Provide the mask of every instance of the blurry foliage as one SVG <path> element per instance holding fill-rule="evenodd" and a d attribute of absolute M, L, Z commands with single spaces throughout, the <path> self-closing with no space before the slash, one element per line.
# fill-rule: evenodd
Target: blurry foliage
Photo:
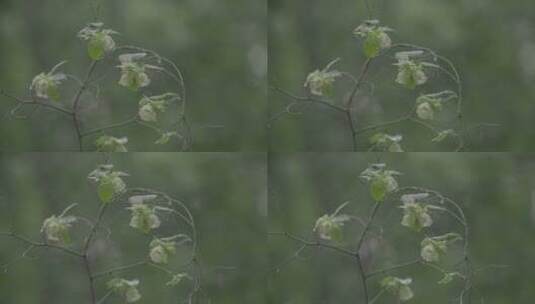
<path fill-rule="evenodd" d="M 235 303 L 242 302 L 260 303 L 265 299 L 263 273 L 267 267 L 265 232 L 266 201 L 265 196 L 266 172 L 263 154 L 239 154 L 214 153 L 206 154 L 131 153 L 112 156 L 111 160 L 119 170 L 129 171 L 130 176 L 125 178 L 129 187 L 145 187 L 163 191 L 187 203 L 196 219 L 199 236 L 199 259 L 202 264 L 202 276 L 204 292 L 213 303 Z M 54 154 L 43 153 L 39 154 L 2 155 L 0 162 L 3 172 L 0 178 L 2 212 L 0 216 L 0 231 L 8 231 L 11 222 L 16 232 L 35 240 L 40 240 L 39 232 L 44 219 L 53 214 L 59 214 L 70 203 L 77 202 L 76 214 L 96 215 L 100 203 L 94 185 L 87 180 L 87 174 L 106 159 L 105 154 Z M 72 303 L 73 299 L 88 299 L 87 279 L 84 275 L 79 261 L 74 258 L 43 249 L 35 251 L 26 259 L 19 258 L 25 247 L 18 241 L 2 237 L 0 244 L 0 264 L 3 268 L 0 277 L 0 296 L 5 303 Z M 104 217 L 103 225 L 111 229 L 110 242 L 103 231 L 92 247 L 95 269 L 100 270 L 137 261 L 147 255 L 147 239 L 141 238 L 128 224 L 132 214 L 119 205 L 111 205 L 109 214 Z M 160 272 L 141 267 L 122 273 L 125 278 L 141 278 L 140 291 L 143 297 L 141 303 L 151 302 L 166 303 L 187 297 L 187 283 L 173 287 L 165 286 L 168 277 Z M 71 235 L 78 236 L 83 225 L 76 225 Z M 99 281 L 96 287 L 105 291 L 106 280 Z M 183 258 L 185 262 L 189 256 L 180 254 Z M 203 296 L 203 303 L 207 303 L 207 298 Z"/>
<path fill-rule="evenodd" d="M 465 119 L 470 129 L 467 145 L 468 151 L 506 151 L 531 150 L 535 148 L 535 142 L 525 140 L 535 136 L 532 119 L 535 114 L 535 91 L 531 85 L 535 79 L 535 46 L 533 2 L 526 0 L 500 2 L 481 0 L 430 1 L 414 0 L 402 1 L 370 0 L 373 16 L 396 30 L 389 34 L 393 41 L 409 41 L 415 44 L 428 46 L 453 61 L 460 71 L 465 94 L 464 109 Z M 351 31 L 364 20 L 369 19 L 365 9 L 364 1 L 342 0 L 325 1 L 315 0 L 299 0 L 291 1 L 269 0 L 269 41 L 270 85 L 288 88 L 299 88 L 309 72 L 327 63 L 330 58 L 342 57 L 337 69 L 357 73 L 364 63 L 360 43 L 351 37 Z M 336 113 L 326 113 L 319 106 L 308 109 L 307 114 L 279 121 L 270 131 L 270 148 L 275 151 L 297 150 L 302 151 L 347 151 L 352 148 L 347 143 L 350 135 L 339 131 L 343 122 Z M 393 67 L 378 61 L 370 70 L 370 80 L 376 84 L 372 96 L 360 99 L 357 109 L 366 113 L 359 118 L 368 122 L 384 121 L 407 109 L 416 96 L 405 96 L 392 81 Z M 426 145 L 433 135 L 408 124 L 400 128 L 396 126 L 396 131 L 404 135 L 405 145 L 410 146 L 412 151 L 439 151 L 445 148 L 440 145 Z M 270 111 L 275 113 L 288 102 L 287 98 L 273 91 L 269 91 Z"/>
<path fill-rule="evenodd" d="M 267 71 L 266 50 L 266 10 L 263 2 L 240 0 L 235 1 L 193 0 L 183 1 L 161 0 L 148 2 L 139 0 L 119 0 L 115 1 L 101 1 L 100 20 L 121 34 L 113 36 L 118 44 L 127 41 L 131 44 L 158 50 L 160 54 L 178 63 L 187 82 L 190 120 L 193 124 L 193 151 L 217 151 L 264 150 L 266 136 L 264 123 L 266 114 L 265 80 Z M 89 61 L 85 44 L 75 39 L 79 29 L 95 19 L 92 7 L 94 1 L 76 2 L 61 0 L 45 1 L 30 0 L 26 1 L 2 1 L 0 12 L 0 65 L 4 69 L 0 79 L 0 86 L 9 92 L 26 92 L 33 76 L 57 63 L 57 58 L 63 58 L 71 63 L 65 71 L 72 74 L 84 74 Z M 59 147 L 70 146 L 75 136 L 69 126 L 58 114 L 38 111 L 39 120 L 18 121 L 4 116 L 12 104 L 7 98 L 2 97 L 0 105 L 2 116 L 0 128 L 0 151 L 57 151 Z M 121 90 L 110 90 L 110 86 L 115 85 L 118 75 L 111 74 L 103 80 L 102 95 L 106 96 L 95 115 L 86 119 L 94 121 L 100 116 L 105 121 L 120 121 L 136 113 L 131 113 L 125 117 L 124 109 L 131 109 L 139 100 L 135 94 Z M 135 129 L 131 130 L 119 130 L 109 135 L 125 135 L 134 143 L 141 139 L 154 137 L 152 130 Z M 132 151 L 147 150 L 147 145 L 130 145 Z M 152 147 L 148 150 L 174 148 L 173 147 Z M 103 73 L 97 69 L 96 75 Z"/>
<path fill-rule="evenodd" d="M 343 202 L 349 201 L 342 212 L 365 218 L 370 212 L 369 185 L 361 182 L 357 176 L 371 163 L 382 162 L 389 164 L 389 168 L 405 173 L 397 178 L 401 186 L 419 186 L 440 191 L 455 200 L 463 207 L 471 227 L 470 236 L 471 256 L 478 270 L 473 301 L 478 303 L 482 297 L 485 303 L 501 304 L 530 302 L 535 294 L 530 285 L 535 278 L 532 272 L 522 271 L 535 263 L 534 255 L 535 245 L 531 236 L 535 221 L 533 214 L 533 202 L 529 195 L 533 190 L 535 180 L 531 173 L 535 167 L 535 160 L 532 156 L 491 153 L 468 154 L 424 153 L 396 154 L 380 153 L 338 154 L 316 154 L 299 153 L 290 156 L 286 154 L 274 154 L 269 167 L 269 232 L 288 232 L 305 237 L 312 237 L 311 231 L 317 219 L 325 213 L 333 211 Z M 271 270 L 268 282 L 271 303 L 293 303 L 297 304 L 320 303 L 352 303 L 362 297 L 357 266 L 348 258 L 333 256 L 332 252 L 310 248 L 300 253 L 302 258 L 283 264 L 300 247 L 299 243 L 284 238 L 270 236 L 269 242 Z M 383 227 L 386 240 L 369 244 L 377 253 L 364 257 L 365 264 L 373 269 L 387 259 L 393 264 L 405 262 L 418 255 L 418 246 L 421 240 L 417 237 L 407 237 L 406 229 L 399 224 L 402 217 L 401 202 L 388 201 L 382 204 L 399 204 L 379 210 L 381 220 L 377 223 Z M 415 280 L 411 286 L 415 293 L 414 303 L 447 303 L 455 295 L 451 289 L 435 283 L 442 278 L 439 273 L 416 266 L 395 272 L 402 278 L 409 273 Z M 360 225 L 352 224 L 344 229 L 344 239 L 353 243 L 359 236 L 349 232 L 359 231 Z"/>

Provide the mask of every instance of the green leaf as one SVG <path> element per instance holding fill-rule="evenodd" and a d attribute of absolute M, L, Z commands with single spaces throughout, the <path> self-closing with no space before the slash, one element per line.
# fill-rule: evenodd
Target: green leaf
<path fill-rule="evenodd" d="M 370 185 L 370 192 L 372 197 L 376 202 L 380 202 L 384 201 L 388 191 L 388 182 L 383 178 L 376 178 L 374 179 L 373 179 Z"/>
<path fill-rule="evenodd" d="M 48 97 L 54 101 L 59 101 L 60 99 L 60 94 L 57 86 L 55 85 L 50 85 L 47 90 L 47 93 Z"/>
<path fill-rule="evenodd" d="M 378 28 L 373 30 L 369 31 L 364 42 L 364 52 L 367 58 L 373 58 L 378 56 L 381 50 L 391 47 L 391 40 L 387 33 L 385 32 L 385 28 Z"/>
<path fill-rule="evenodd" d="M 112 179 L 108 176 L 106 176 L 102 178 L 98 187 L 98 195 L 101 201 L 106 204 L 112 201 L 114 196 L 114 185 Z"/>
<path fill-rule="evenodd" d="M 94 60 L 99 60 L 103 58 L 105 53 L 105 43 L 103 39 L 99 38 L 99 35 L 96 35 L 90 39 L 88 45 L 88 53 L 90 58 Z"/>
<path fill-rule="evenodd" d="M 368 35 L 365 41 L 364 42 L 364 54 L 365 54 L 367 58 L 372 58 L 376 57 L 379 53 L 381 49 L 381 42 L 377 32 L 373 31 L 368 34 Z"/>

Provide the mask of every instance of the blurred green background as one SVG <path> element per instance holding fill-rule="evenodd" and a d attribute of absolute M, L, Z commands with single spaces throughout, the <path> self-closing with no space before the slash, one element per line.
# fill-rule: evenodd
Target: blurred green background
<path fill-rule="evenodd" d="M 143 187 L 162 191 L 185 202 L 192 212 L 199 232 L 200 260 L 202 264 L 203 287 L 207 296 L 199 303 L 263 303 L 265 296 L 264 272 L 267 267 L 266 244 L 266 170 L 264 154 L 192 153 L 131 153 L 112 155 L 111 162 L 120 170 L 130 174 L 125 180 L 129 187 Z M 0 231 L 5 232 L 12 221 L 16 232 L 34 240 L 40 240 L 39 231 L 44 219 L 60 212 L 74 201 L 80 205 L 70 213 L 92 219 L 96 216 L 99 203 L 93 184 L 87 180 L 87 174 L 106 159 L 104 155 L 81 153 L 46 153 L 4 154 L 0 157 L 0 166 L 3 170 L 0 177 L 1 193 Z M 2 303 L 56 303 L 89 302 L 87 280 L 82 273 L 82 265 L 75 259 L 53 250 L 35 249 L 26 260 L 19 258 L 26 247 L 18 241 L 0 237 L 0 296 Z M 125 204 L 118 202 L 105 214 L 103 224 L 113 232 L 108 236 L 106 230 L 101 231 L 91 250 L 96 272 L 115 266 L 123 265 L 143 259 L 146 255 L 149 239 L 129 227 L 130 212 L 124 209 Z M 120 274 L 128 279 L 141 278 L 140 289 L 143 297 L 140 303 L 182 303 L 186 298 L 190 286 L 186 281 L 176 288 L 164 286 L 170 277 L 151 268 L 137 268 Z M 162 226 L 158 232 L 167 235 L 187 232 L 167 227 Z M 87 226 L 75 223 L 73 235 L 81 235 L 87 231 Z M 97 292 L 101 297 L 105 292 L 106 279 L 97 281 Z M 186 262 L 184 250 L 178 250 L 175 266 Z M 119 298 L 110 298 L 107 302 L 117 303 Z"/>
<path fill-rule="evenodd" d="M 419 186 L 437 190 L 456 201 L 464 208 L 471 230 L 470 240 L 471 252 L 476 269 L 482 269 L 477 274 L 473 303 L 505 304 L 514 303 L 530 303 L 535 296 L 535 290 L 532 286 L 535 277 L 531 269 L 535 263 L 535 243 L 532 238 L 535 220 L 533 193 L 535 182 L 532 172 L 535 168 L 535 157 L 531 155 L 491 153 L 416 153 L 394 154 L 352 153 L 311 154 L 304 153 L 291 155 L 273 154 L 269 168 L 269 232 L 285 232 L 311 239 L 312 229 L 317 218 L 333 211 L 346 200 L 351 202 L 342 212 L 366 218 L 373 206 L 367 186 L 357 176 L 372 163 L 385 162 L 389 168 L 404 173 L 398 179 L 400 186 Z M 269 236 L 271 272 L 269 278 L 270 303 L 314 304 L 318 303 L 357 303 L 362 297 L 361 284 L 354 261 L 326 250 L 308 249 L 301 253 L 301 258 L 282 265 L 300 247 L 298 243 L 280 236 Z M 400 225 L 402 214 L 398 203 L 390 201 L 380 208 L 378 217 L 384 238 L 371 237 L 364 247 L 369 254 L 362 260 L 370 271 L 418 258 L 421 234 L 411 232 Z M 443 276 L 435 271 L 416 266 L 391 273 L 403 278 L 409 276 L 414 279 L 412 286 L 416 297 L 408 303 L 453 303 L 459 289 L 455 283 L 447 287 L 435 284 Z M 345 241 L 354 247 L 361 230 L 359 225 L 352 223 L 344 227 Z M 435 229 L 460 232 L 459 227 L 438 219 L 435 213 Z M 395 303 L 395 299 L 383 297 L 377 303 Z M 377 290 L 377 282 L 371 280 L 372 296 Z M 381 233 L 376 225 L 372 230 L 373 236 Z M 491 265 L 509 265 L 505 268 L 492 268 Z"/>
<path fill-rule="evenodd" d="M 180 1 L 168 0 L 146 1 L 141 0 L 81 1 L 54 0 L 48 1 L 30 0 L 26 1 L 5 0 L 0 2 L 0 66 L 4 72 L 0 76 L 0 87 L 9 93 L 25 97 L 33 77 L 41 72 L 46 71 L 62 60 L 70 61 L 62 70 L 67 73 L 84 76 L 89 65 L 85 44 L 76 37 L 79 30 L 94 20 L 93 3 L 101 2 L 100 18 L 105 25 L 121 33 L 115 39 L 119 45 L 130 44 L 154 50 L 176 62 L 184 74 L 188 93 L 190 120 L 193 124 L 194 151 L 265 151 L 266 89 L 267 58 L 266 49 L 266 3 L 261 1 L 235 0 L 192 0 Z M 8 115 L 14 103 L 3 95 L 0 99 L 0 151 L 69 151 L 77 149 L 71 122 L 59 114 L 41 108 L 28 121 L 15 120 Z M 83 97 L 81 104 L 84 109 L 84 125 L 90 129 L 129 118 L 136 113 L 139 95 L 117 85 L 119 77 L 117 72 L 108 73 L 100 66 L 94 75 L 108 75 L 100 81 L 102 103 L 97 108 L 90 96 Z M 158 138 L 151 130 L 135 127 L 112 130 L 109 135 L 130 137 L 130 151 L 156 151 L 174 149 L 173 145 L 161 146 L 152 144 Z M 72 82 L 61 92 L 69 97 L 73 87 Z M 87 139 L 86 149 L 94 150 L 93 139 Z M 65 106 L 70 102 L 69 98 L 60 102 Z M 110 62 L 109 70 L 118 62 Z"/>
<path fill-rule="evenodd" d="M 534 90 L 535 70 L 535 13 L 533 2 L 528 0 L 502 1 L 472 0 L 430 1 L 420 0 L 391 1 L 387 0 L 369 0 L 374 17 L 395 30 L 391 35 L 394 43 L 408 42 L 429 47 L 454 61 L 463 79 L 465 98 L 465 120 L 469 126 L 467 151 L 529 151 L 534 149 L 535 142 L 528 140 L 535 137 L 533 122 L 535 115 Z M 361 44 L 352 34 L 353 29 L 368 18 L 363 0 L 297 0 L 291 1 L 269 0 L 269 79 L 270 85 L 304 96 L 303 84 L 309 72 L 322 68 L 337 56 L 342 59 L 336 69 L 358 74 L 365 59 L 361 50 Z M 283 119 L 274 124 L 269 135 L 270 148 L 275 151 L 349 151 L 351 147 L 350 135 L 344 128 L 344 117 L 318 106 L 311 106 L 301 115 Z M 411 92 L 394 84 L 396 70 L 390 58 L 383 58 L 372 64 L 368 80 L 376 86 L 371 98 L 366 85 L 357 105 L 358 121 L 364 125 L 391 119 L 407 112 L 413 103 L 418 91 Z M 407 151 L 452 151 L 451 144 L 435 144 L 429 142 L 432 137 L 429 131 L 416 128 L 413 124 L 408 123 L 384 130 L 391 133 L 401 133 L 405 138 L 403 142 Z M 270 89 L 269 95 L 271 116 L 283 109 L 290 100 Z M 446 88 L 447 82 L 442 78 L 433 77 L 430 85 L 423 86 L 427 92 Z M 359 150 L 366 150 L 368 136 L 360 139 Z"/>

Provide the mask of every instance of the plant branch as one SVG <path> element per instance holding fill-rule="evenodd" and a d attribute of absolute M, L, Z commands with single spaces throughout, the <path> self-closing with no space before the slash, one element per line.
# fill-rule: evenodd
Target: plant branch
<path fill-rule="evenodd" d="M 2 232 L 1 231 L 0 236 L 3 236 L 12 237 L 34 247 L 41 247 L 50 248 L 62 251 L 65 253 L 78 257 L 82 257 L 84 256 L 80 253 L 65 247 L 55 245 L 43 242 L 36 242 L 26 238 L 13 232 Z"/>
<path fill-rule="evenodd" d="M 365 226 L 364 227 L 358 240 L 357 246 L 355 251 L 358 255 L 368 232 L 379 209 L 381 204 L 381 202 L 376 202 L 370 215 Z"/>
<path fill-rule="evenodd" d="M 1 89 L 0 90 L 0 95 L 2 95 L 6 97 L 14 100 L 17 101 L 17 106 L 10 112 L 14 113 L 15 112 L 23 106 L 26 105 L 35 105 L 44 107 L 58 112 L 66 115 L 71 116 L 73 115 L 72 111 L 71 111 L 60 106 L 34 100 L 25 100 L 16 96 L 10 94 Z"/>
<path fill-rule="evenodd" d="M 276 235 L 283 236 L 292 240 L 299 242 L 304 245 L 308 247 L 316 247 L 329 249 L 343 254 L 352 257 L 356 256 L 355 255 L 355 253 L 346 249 L 332 245 L 327 244 L 319 242 L 320 241 L 311 241 L 298 237 L 286 232 L 270 232 L 269 235 Z"/>
<path fill-rule="evenodd" d="M 299 102 L 306 102 L 319 104 L 339 112 L 344 113 L 346 112 L 346 109 L 335 105 L 331 103 L 328 101 L 323 100 L 314 98 L 312 96 L 308 96 L 304 97 L 297 96 L 282 89 L 275 87 L 271 86 L 270 88 L 273 90 L 277 91 L 279 93 L 292 99 Z"/>
<path fill-rule="evenodd" d="M 101 277 L 110 275 L 114 273 L 121 272 L 140 266 L 146 265 L 148 261 L 142 260 L 144 261 L 140 261 L 126 265 L 116 267 L 102 272 L 96 273 L 92 275 L 93 279 L 97 279 Z"/>
<path fill-rule="evenodd" d="M 92 272 L 91 266 L 90 264 L 88 250 L 89 252 L 90 245 L 99 227 L 100 223 L 107 208 L 108 204 L 102 203 L 97 216 L 95 223 L 86 238 L 84 243 L 82 252 L 84 265 L 88 280 L 91 298 L 93 304 L 97 303 L 96 293 L 94 283 L 94 278 Z"/>
<path fill-rule="evenodd" d="M 381 275 L 392 271 L 411 266 L 421 263 L 421 260 L 419 259 L 415 259 L 417 260 L 414 260 L 396 265 L 386 268 L 371 272 L 366 275 L 367 280 L 368 279 L 372 277 L 377 275 Z"/>
<path fill-rule="evenodd" d="M 138 122 L 138 118 L 139 117 L 135 116 L 133 117 L 120 122 L 105 126 L 89 130 L 80 134 L 81 137 L 85 137 L 111 129 L 123 127 L 134 123 Z"/>
<path fill-rule="evenodd" d="M 80 87 L 73 99 L 72 106 L 73 119 L 73 123 L 75 128 L 79 149 L 81 151 L 83 151 L 82 133 L 81 128 L 79 114 L 79 104 L 81 96 L 86 89 L 91 76 L 95 69 L 97 65 L 98 61 L 92 61 L 92 62 Z"/>

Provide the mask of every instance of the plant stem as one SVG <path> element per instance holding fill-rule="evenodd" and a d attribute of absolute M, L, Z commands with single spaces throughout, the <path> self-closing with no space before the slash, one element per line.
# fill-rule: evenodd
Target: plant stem
<path fill-rule="evenodd" d="M 359 76 L 354 85 L 348 98 L 346 102 L 346 110 L 345 110 L 350 130 L 351 130 L 352 142 L 353 151 L 357 151 L 357 134 L 353 116 L 352 109 L 355 97 L 359 90 L 369 69 L 371 63 L 373 59 L 369 57 L 365 62 L 362 68 Z"/>
<path fill-rule="evenodd" d="M 88 71 L 85 78 L 80 87 L 80 88 L 76 94 L 73 99 L 72 105 L 72 109 L 73 123 L 75 128 L 79 149 L 79 151 L 83 151 L 82 135 L 79 116 L 79 104 L 82 93 L 86 90 L 88 82 L 92 74 L 96 67 L 98 61 L 92 61 Z"/>
<path fill-rule="evenodd" d="M 122 127 L 137 122 L 137 115 L 133 117 L 128 119 L 124 121 L 120 122 L 110 125 L 98 128 L 93 129 L 80 134 L 81 137 L 84 137 L 97 133 L 110 129 Z"/>
<path fill-rule="evenodd" d="M 62 251 L 65 253 L 78 257 L 82 257 L 82 254 L 80 253 L 67 248 L 51 244 L 45 243 L 41 243 L 32 241 L 20 235 L 18 235 L 12 232 L 7 232 L 9 233 L 1 232 L 0 236 L 9 236 L 24 242 L 34 247 L 43 247 L 55 249 Z"/>
<path fill-rule="evenodd" d="M 99 210 L 95 223 L 86 238 L 83 248 L 82 255 L 85 269 L 88 279 L 89 286 L 91 297 L 91 304 L 95 304 L 97 303 L 95 287 L 94 286 L 94 277 L 93 277 L 88 253 L 91 242 L 94 237 L 99 226 L 103 216 L 107 208 L 108 204 L 102 204 Z"/>
<path fill-rule="evenodd" d="M 357 134 L 354 123 L 350 108 L 346 112 L 347 122 L 348 120 L 348 126 L 350 130 L 352 139 L 352 151 L 355 152 L 357 151 Z"/>
<path fill-rule="evenodd" d="M 367 279 L 377 275 L 386 273 L 392 271 L 402 268 L 411 266 L 417 264 L 421 263 L 421 261 L 420 259 L 416 259 L 416 260 L 411 261 L 396 265 L 386 268 L 375 271 L 367 274 L 366 277 Z"/>
<path fill-rule="evenodd" d="M 367 279 L 368 278 L 363 266 L 362 260 L 361 259 L 360 250 L 362 246 L 367 234 L 376 215 L 381 203 L 376 202 L 372 212 L 370 215 L 358 241 L 357 247 L 355 251 L 355 256 L 362 284 L 365 302 L 365 304 L 369 304 L 369 297 Z"/>
<path fill-rule="evenodd" d="M 369 297 L 367 279 L 366 275 L 361 258 L 359 253 L 358 252 L 355 256 L 357 263 L 358 268 L 361 281 L 363 290 L 364 298 L 365 302 L 363 303 L 368 304 L 369 302 Z"/>
<path fill-rule="evenodd" d="M 357 245 L 356 252 L 358 255 L 366 236 L 367 232 L 368 232 L 375 217 L 378 211 L 381 204 L 382 203 L 376 202 L 374 207 L 362 232 Z"/>
<path fill-rule="evenodd" d="M 119 272 L 131 269 L 131 268 L 135 268 L 135 267 L 147 264 L 147 261 L 140 261 L 138 262 L 110 269 L 109 270 L 94 274 L 93 274 L 92 278 L 95 279 L 112 274 L 112 273 Z"/>
<path fill-rule="evenodd" d="M 286 232 L 270 232 L 269 235 L 281 235 L 298 242 L 309 247 L 315 247 L 324 248 L 339 252 L 339 253 L 353 257 L 355 256 L 355 253 L 353 252 L 340 247 L 335 246 L 319 242 L 320 241 L 311 241 L 298 237 Z"/>
<path fill-rule="evenodd" d="M 89 261 L 88 256 L 86 253 L 83 257 L 84 266 L 87 274 L 88 276 L 88 280 L 90 291 L 91 298 L 91 302 L 92 304 L 96 304 L 96 294 L 94 284 L 94 278 L 93 278 L 91 269 Z"/>

